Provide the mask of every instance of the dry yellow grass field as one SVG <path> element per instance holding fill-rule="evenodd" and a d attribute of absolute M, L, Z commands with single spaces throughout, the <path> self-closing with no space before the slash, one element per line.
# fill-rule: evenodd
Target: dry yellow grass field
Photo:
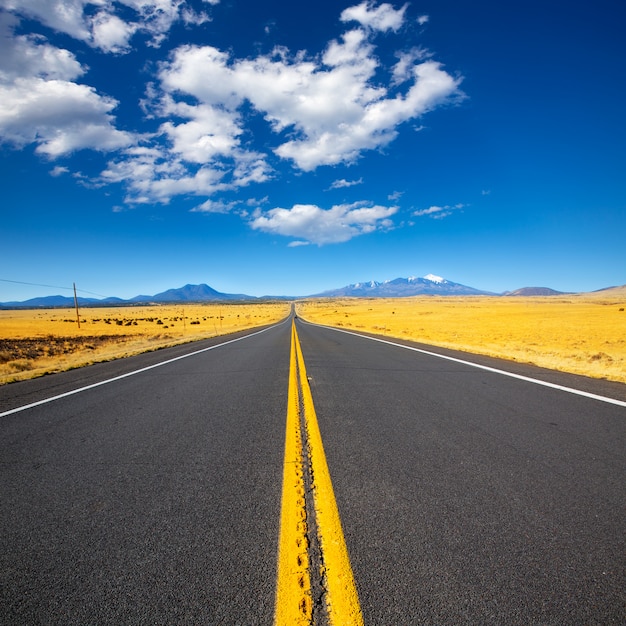
<path fill-rule="evenodd" d="M 363 331 L 533 364 L 553 369 L 626 383 L 626 287 L 588 294 L 544 297 L 434 297 L 430 296 L 390 299 L 355 299 L 302 301 L 298 304 L 297 313 L 306 320 L 332 326 L 339 326 L 352 330 Z"/>
<path fill-rule="evenodd" d="M 106 308 L 84 308 L 80 310 L 80 329 L 74 309 L 0 310 L 0 384 L 73 368 L 100 361 L 108 360 L 180 343 L 229 333 L 276 322 L 289 315 L 290 303 L 269 302 L 260 304 L 216 304 L 164 305 Z"/>
<path fill-rule="evenodd" d="M 626 382 L 626 287 L 590 294 L 544 297 L 424 297 L 389 299 L 310 300 L 298 302 L 298 314 L 310 321 L 488 355 L 599 378 Z M 75 311 L 70 309 L 0 310 L 0 384 L 181 343 L 272 323 L 286 317 L 290 307 L 289 303 L 275 302 L 259 304 L 154 305 L 150 306 L 80 309 L 81 329 L 77 327 Z"/>

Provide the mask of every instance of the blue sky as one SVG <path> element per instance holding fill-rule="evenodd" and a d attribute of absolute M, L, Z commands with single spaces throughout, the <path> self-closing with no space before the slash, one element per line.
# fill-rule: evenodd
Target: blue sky
<path fill-rule="evenodd" d="M 306 295 L 360 281 L 435 274 L 478 288 L 499 292 L 526 286 L 546 286 L 565 291 L 588 291 L 626 283 L 626 39 L 623 35 L 626 5 L 610 0 L 593 2 L 425 0 L 407 3 L 253 0 L 4 0 L 0 12 L 0 157 L 1 195 L 0 302 L 56 293 L 75 282 L 83 295 L 131 297 L 192 283 L 207 283 L 220 291 L 256 295 Z"/>

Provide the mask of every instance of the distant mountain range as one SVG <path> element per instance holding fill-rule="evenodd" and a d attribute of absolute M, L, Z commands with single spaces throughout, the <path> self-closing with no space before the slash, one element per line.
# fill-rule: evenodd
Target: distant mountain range
<path fill-rule="evenodd" d="M 180 288 L 167 290 L 154 295 L 139 295 L 127 300 L 114 297 L 99 299 L 77 297 L 79 306 L 110 306 L 136 304 L 161 303 L 209 302 L 256 300 L 256 298 L 242 294 L 229 294 L 219 292 L 205 284 L 196 285 L 188 284 Z M 2 307 L 42 308 L 49 307 L 74 307 L 74 297 L 55 295 L 45 297 L 35 298 L 19 302 L 8 302 L 0 303 Z"/>
<path fill-rule="evenodd" d="M 363 283 L 357 283 L 317 294 L 320 297 L 403 297 L 421 295 L 499 295 L 489 292 L 480 290 L 447 280 L 441 277 L 430 274 L 422 278 L 418 277 L 400 278 L 383 282 L 372 281 Z"/>
<path fill-rule="evenodd" d="M 358 283 L 312 295 L 298 297 L 405 297 L 421 295 L 457 296 L 470 295 L 514 296 L 548 296 L 561 295 L 566 293 L 543 287 L 528 287 L 498 294 L 481 290 L 448 280 L 439 276 L 429 274 L 423 277 L 398 278 L 383 282 L 373 281 Z M 260 298 L 243 294 L 231 294 L 219 292 L 205 284 L 194 285 L 188 284 L 180 288 L 172 289 L 153 295 L 140 295 L 126 300 L 114 297 L 99 299 L 78 297 L 78 303 L 80 307 L 99 306 L 120 306 L 136 304 L 163 303 L 178 303 L 251 301 L 267 299 L 294 299 L 287 296 L 268 296 Z M 40 308 L 71 307 L 75 305 L 73 297 L 54 295 L 26 300 L 0 303 L 1 308 Z M 618 288 L 610 287 L 599 291 L 603 292 Z"/>

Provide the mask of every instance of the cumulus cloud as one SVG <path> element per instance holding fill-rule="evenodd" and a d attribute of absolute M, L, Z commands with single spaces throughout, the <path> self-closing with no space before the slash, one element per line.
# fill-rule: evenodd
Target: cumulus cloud
<path fill-rule="evenodd" d="M 93 18 L 91 27 L 93 44 L 97 47 L 107 52 L 120 53 L 128 51 L 130 39 L 139 27 L 135 24 L 130 24 L 124 21 L 115 15 L 103 11 L 99 13 Z"/>
<path fill-rule="evenodd" d="M 391 228 L 393 224 L 390 217 L 397 212 L 398 207 L 371 206 L 365 202 L 338 205 L 326 210 L 311 204 L 296 204 L 291 209 L 275 208 L 264 213 L 257 211 L 250 223 L 251 228 L 269 233 L 298 239 L 295 245 L 310 243 L 320 245 L 345 242 L 357 236 Z"/>
<path fill-rule="evenodd" d="M 0 13 L 0 138 L 19 147 L 36 143 L 36 151 L 50 158 L 54 158 L 85 148 L 108 151 L 130 146 L 135 140 L 132 134 L 116 128 L 113 113 L 118 104 L 115 99 L 98 94 L 94 88 L 77 82 L 86 71 L 70 51 L 50 45 L 44 37 L 33 35 L 13 35 L 19 20 L 6 13 Z"/>
<path fill-rule="evenodd" d="M 457 90 L 458 82 L 443 70 L 438 63 L 426 62 L 413 67 L 413 84 L 405 95 L 399 94 L 391 98 L 385 97 L 382 89 L 373 90 L 365 81 L 366 73 L 337 72 L 336 78 L 345 73 L 346 100 L 341 102 L 344 92 L 341 88 L 330 95 L 326 106 L 337 120 L 333 125 L 321 123 L 312 116 L 293 117 L 293 126 L 301 131 L 301 137 L 283 143 L 274 151 L 281 157 L 291 159 L 302 171 L 311 171 L 319 166 L 353 162 L 365 151 L 384 147 L 396 137 L 398 126 L 404 122 L 422 115 L 447 99 Z"/>
<path fill-rule="evenodd" d="M 132 134 L 116 129 L 112 112 L 118 104 L 113 98 L 100 95 L 91 87 L 73 82 L 85 72 L 72 53 L 65 50 L 53 47 L 41 38 L 25 36 L 12 37 L 11 29 L 15 24 L 5 18 L 0 25 L 0 93 L 0 138 L 19 147 L 33 143 L 37 144 L 37 152 L 52 158 L 85 148 L 101 150 L 114 150 L 127 146 L 133 142 Z"/>
<path fill-rule="evenodd" d="M 30 35 L 13 36 L 13 30 L 18 24 L 18 20 L 6 13 L 0 13 L 0 82 L 6 85 L 17 79 L 23 78 L 38 77 L 44 79 L 73 80 L 84 74 L 84 69 L 73 54 L 67 50 L 57 48 L 49 44 L 41 37 Z"/>
<path fill-rule="evenodd" d="M 372 44 L 364 30 L 357 29 L 343 34 L 341 41 L 331 41 L 320 60 L 299 54 L 291 57 L 285 49 L 275 49 L 272 54 L 244 60 L 231 59 L 229 54 L 210 46 L 183 46 L 176 51 L 171 62 L 163 65 L 160 72 L 161 86 L 172 98 L 179 94 L 195 97 L 204 106 L 220 107 L 230 118 L 229 124 L 234 128 L 242 123 L 235 113 L 247 101 L 262 114 L 276 135 L 288 129 L 293 136 L 274 147 L 274 154 L 291 161 L 302 171 L 311 171 L 320 166 L 354 162 L 364 151 L 384 147 L 396 137 L 398 125 L 418 117 L 460 93 L 458 89 L 460 80 L 447 73 L 440 64 L 431 60 L 415 63 L 423 56 L 423 52 L 413 51 L 402 55 L 393 73 L 392 83 L 410 82 L 406 92 L 389 96 L 387 88 L 373 82 L 378 65 Z"/>
<path fill-rule="evenodd" d="M 185 119 L 189 120 L 179 123 L 168 121 L 161 125 L 160 130 L 167 138 L 171 145 L 171 150 L 185 160 L 192 163 L 206 163 L 218 157 L 225 157 L 232 156 L 239 144 L 238 136 L 242 133 L 242 127 L 238 115 L 217 107 L 205 104 L 193 106 L 183 102 L 175 102 L 168 98 L 167 103 L 162 110 L 162 114 L 177 119 Z"/>
<path fill-rule="evenodd" d="M 163 147 L 135 146 L 122 152 L 119 158 L 111 160 L 100 176 L 100 181 L 106 184 L 115 183 L 125 183 L 128 190 L 126 202 L 141 204 L 155 202 L 166 204 L 175 196 L 211 196 L 217 193 L 234 190 L 255 183 L 263 183 L 271 177 L 271 169 L 260 155 L 237 150 L 233 151 L 232 158 L 225 160 L 220 159 L 201 164 L 193 164 L 180 158 L 169 150 Z"/>
<path fill-rule="evenodd" d="M 409 80 L 413 77 L 413 71 L 417 61 L 421 61 L 426 59 L 431 56 L 427 50 L 420 48 L 412 48 L 411 50 L 399 52 L 397 56 L 399 60 L 392 70 L 392 85 L 399 85 Z"/>
<path fill-rule="evenodd" d="M 346 9 L 341 14 L 340 19 L 344 22 L 355 21 L 366 27 L 374 30 L 385 31 L 390 30 L 397 31 L 402 25 L 404 21 L 404 14 L 408 5 L 405 4 L 401 9 L 395 10 L 391 4 L 384 3 L 376 7 L 374 2 L 370 1 L 365 1 L 360 4 Z"/>
<path fill-rule="evenodd" d="M 232 212 L 233 208 L 237 206 L 237 202 L 226 202 L 222 200 L 215 201 L 210 199 L 190 210 L 191 212 L 208 213 L 227 213 Z"/>
<path fill-rule="evenodd" d="M 137 146 L 125 151 L 120 158 L 112 160 L 101 174 L 101 180 L 106 183 L 115 183 L 124 182 L 128 189 L 127 201 L 136 204 L 155 202 L 168 203 L 172 197 L 179 195 L 201 195 L 210 196 L 231 187 L 224 180 L 226 172 L 210 166 L 192 167 L 159 148 Z"/>
<path fill-rule="evenodd" d="M 159 45 L 175 22 L 182 20 L 186 23 L 200 24 L 211 19 L 205 12 L 196 10 L 183 0 L 4 0 L 4 9 L 18 15 L 37 20 L 52 29 L 107 52 L 120 53 L 128 50 L 130 38 L 138 31 L 142 31 L 151 36 L 153 45 Z M 220 0 L 208 0 L 208 4 L 217 4 Z M 122 19 L 129 14 L 133 15 L 131 19 Z"/>
<path fill-rule="evenodd" d="M 159 64 L 139 106 L 148 132 L 130 132 L 117 127 L 118 100 L 83 82 L 89 73 L 72 52 L 50 44 L 42 35 L 15 35 L 20 19 L 36 20 L 50 29 L 69 36 L 93 48 L 92 53 L 126 54 L 141 32 L 149 37 L 148 45 L 158 46 L 176 21 L 199 25 L 210 17 L 186 0 L 4 0 L 4 12 L 0 12 L 0 139 L 21 147 L 32 143 L 40 154 L 54 159 L 85 148 L 116 153 L 101 173 L 99 183 L 124 183 L 128 202 L 169 202 L 174 195 L 210 195 L 268 181 L 276 175 L 276 163 L 284 161 L 303 173 L 320 167 L 354 163 L 366 152 L 383 148 L 395 139 L 401 126 L 460 96 L 460 78 L 451 75 L 419 47 L 396 52 L 396 65 L 383 66 L 376 53 L 376 38 L 382 33 L 397 32 L 404 24 L 407 5 L 395 10 L 391 4 L 365 1 L 344 10 L 339 17 L 349 28 L 315 55 L 279 47 L 267 53 L 239 59 L 232 50 L 221 50 L 213 46 L 188 44 L 177 47 Z M 333 182 L 333 189 L 361 184 L 362 180 Z M 258 124 L 264 124 L 263 141 L 257 141 Z M 220 0 L 203 0 L 207 8 Z M 361 235 L 365 228 L 352 227 Z"/>
<path fill-rule="evenodd" d="M 376 31 L 398 29 L 403 21 L 405 7 L 397 11 L 385 4 L 363 3 L 342 14 L 344 21 L 358 21 L 363 27 L 350 30 L 328 44 L 320 56 L 311 56 L 302 51 L 292 55 L 286 48 L 277 47 L 270 53 L 243 59 L 213 46 L 183 45 L 174 50 L 169 60 L 161 64 L 158 74 L 159 82 L 151 88 L 153 114 L 167 119 L 159 128 L 180 163 L 204 164 L 222 173 L 227 167 L 232 177 L 231 186 L 241 186 L 270 179 L 273 172 L 266 155 L 251 150 L 245 143 L 248 119 L 244 113 L 250 106 L 264 118 L 274 135 L 273 153 L 281 159 L 289 161 L 299 170 L 308 172 L 320 167 L 354 162 L 366 151 L 384 147 L 395 138 L 401 123 L 417 118 L 459 94 L 460 79 L 451 76 L 422 49 L 414 49 L 398 54 L 399 61 L 391 71 L 389 88 L 374 79 L 380 69 L 373 40 Z M 405 85 L 404 94 L 396 89 L 391 96 L 388 89 L 401 83 Z M 222 188 L 229 183 L 222 179 Z"/>

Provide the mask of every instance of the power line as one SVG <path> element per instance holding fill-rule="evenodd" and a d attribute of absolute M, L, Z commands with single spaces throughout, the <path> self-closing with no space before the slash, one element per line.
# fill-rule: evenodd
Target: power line
<path fill-rule="evenodd" d="M 6 282 L 16 284 L 20 284 L 24 285 L 35 286 L 73 291 L 74 287 L 67 287 L 61 286 L 35 283 L 13 280 L 0 278 L 0 282 Z M 106 298 L 107 296 L 93 292 L 77 288 L 76 291 L 79 292 L 96 296 Z"/>

